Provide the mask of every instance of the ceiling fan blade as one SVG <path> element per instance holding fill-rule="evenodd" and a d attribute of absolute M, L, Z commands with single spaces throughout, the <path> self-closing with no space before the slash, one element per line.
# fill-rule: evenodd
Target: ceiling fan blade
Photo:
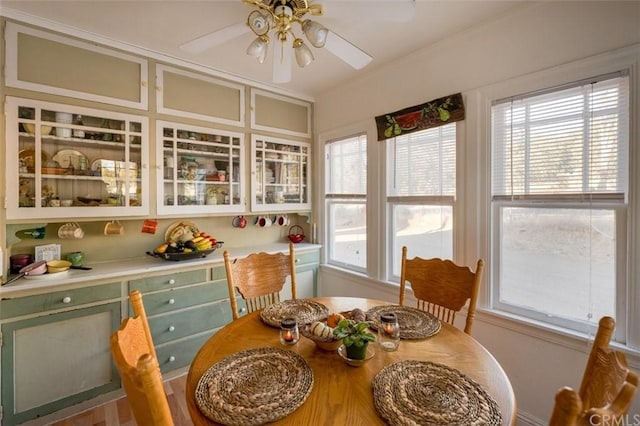
<path fill-rule="evenodd" d="M 360 69 L 366 66 L 373 58 L 368 54 L 337 34 L 331 31 L 328 32 L 326 43 L 323 47 L 355 69 Z"/>
<path fill-rule="evenodd" d="M 347 20 L 353 19 L 366 18 L 366 20 L 376 22 L 409 22 L 413 18 L 415 10 L 415 0 L 370 0 L 366 1 L 354 0 L 315 0 L 323 3 L 323 16 L 329 18 Z"/>
<path fill-rule="evenodd" d="M 208 49 L 222 44 L 232 39 L 240 36 L 251 31 L 246 22 L 240 22 L 209 33 L 185 43 L 180 46 L 180 49 L 190 53 L 201 53 Z"/>

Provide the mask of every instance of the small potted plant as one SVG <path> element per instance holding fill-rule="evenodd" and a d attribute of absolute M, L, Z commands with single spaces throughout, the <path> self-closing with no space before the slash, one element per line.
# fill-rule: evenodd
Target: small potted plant
<path fill-rule="evenodd" d="M 366 321 L 357 321 L 350 319 L 343 319 L 338 324 L 338 325 L 333 332 L 335 338 L 341 339 L 346 349 L 346 355 L 348 359 L 357 360 L 363 360 L 366 358 L 368 343 L 376 341 L 376 336 L 368 331 L 368 327 L 370 326 L 370 322 Z"/>

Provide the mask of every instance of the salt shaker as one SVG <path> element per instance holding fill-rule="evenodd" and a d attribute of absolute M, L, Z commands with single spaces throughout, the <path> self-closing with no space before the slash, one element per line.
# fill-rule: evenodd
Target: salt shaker
<path fill-rule="evenodd" d="M 299 339 L 299 331 L 296 319 L 294 318 L 285 318 L 281 320 L 280 331 L 280 342 L 284 345 L 292 345 L 297 343 Z"/>
<path fill-rule="evenodd" d="M 379 343 L 382 350 L 387 351 L 394 351 L 398 348 L 400 340 L 400 331 L 396 313 L 389 312 L 391 313 L 383 313 L 380 317 L 380 326 L 378 330 Z"/>

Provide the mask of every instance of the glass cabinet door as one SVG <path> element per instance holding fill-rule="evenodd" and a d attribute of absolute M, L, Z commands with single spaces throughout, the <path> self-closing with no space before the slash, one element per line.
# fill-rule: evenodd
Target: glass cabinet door
<path fill-rule="evenodd" d="M 268 137 L 253 135 L 252 144 L 253 211 L 273 211 L 306 210 L 310 209 L 309 178 L 310 150 L 310 144 Z"/>
<path fill-rule="evenodd" d="M 157 136 L 160 141 L 157 160 L 162 169 L 158 175 L 158 214 L 222 212 L 243 212 L 245 208 L 243 179 L 244 161 L 243 134 L 191 126 L 175 123 L 158 121 Z"/>
<path fill-rule="evenodd" d="M 7 219 L 87 217 L 137 215 L 148 215 L 148 153 L 147 118 L 65 105 L 7 97 Z"/>

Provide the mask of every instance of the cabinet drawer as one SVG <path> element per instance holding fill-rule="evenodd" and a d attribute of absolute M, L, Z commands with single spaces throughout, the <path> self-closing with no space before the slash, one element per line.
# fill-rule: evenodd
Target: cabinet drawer
<path fill-rule="evenodd" d="M 166 344 L 156 348 L 158 360 L 162 373 L 166 373 L 173 370 L 189 365 L 199 350 L 205 343 L 215 332 L 213 329 L 212 331 L 194 336 L 190 338 Z"/>
<path fill-rule="evenodd" d="M 0 320 L 17 316 L 64 308 L 68 308 L 84 304 L 121 297 L 121 287 L 120 283 L 112 283 L 97 286 L 73 289 L 12 299 L 2 300 L 0 303 Z"/>
<path fill-rule="evenodd" d="M 168 289 L 196 283 L 204 282 L 206 279 L 206 269 L 197 270 L 160 275 L 136 280 L 129 281 L 129 291 L 138 290 L 143 293 L 158 290 Z"/>
<path fill-rule="evenodd" d="M 159 345 L 166 342 L 220 327 L 231 321 L 231 313 L 228 301 L 221 301 L 203 305 L 193 308 L 172 312 L 154 317 L 149 318 L 149 324 L 155 345 Z"/>
<path fill-rule="evenodd" d="M 172 311 L 212 302 L 223 299 L 228 298 L 228 291 L 225 283 L 207 283 L 200 285 L 173 289 L 156 293 L 146 294 L 142 297 L 147 316 L 152 316 Z M 129 315 L 133 317 L 133 310 L 131 306 L 129 308 Z"/>
<path fill-rule="evenodd" d="M 314 250 L 312 251 L 306 251 L 298 254 L 298 253 L 295 254 L 296 262 L 296 266 L 299 266 L 309 264 L 319 264 L 320 259 L 320 255 L 319 250 Z"/>

